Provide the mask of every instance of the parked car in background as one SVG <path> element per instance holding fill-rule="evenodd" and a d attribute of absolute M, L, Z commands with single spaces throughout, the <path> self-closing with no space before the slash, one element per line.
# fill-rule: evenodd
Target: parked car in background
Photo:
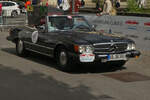
<path fill-rule="evenodd" d="M 16 2 L 8 1 L 0 1 L 0 2 L 2 5 L 3 16 L 8 16 L 15 17 L 19 15 L 20 15 L 20 10 L 19 6 Z"/>
<path fill-rule="evenodd" d="M 25 8 L 25 3 L 21 1 L 16 1 L 16 2 L 19 6 L 21 14 L 22 13 L 26 13 L 27 12 Z"/>

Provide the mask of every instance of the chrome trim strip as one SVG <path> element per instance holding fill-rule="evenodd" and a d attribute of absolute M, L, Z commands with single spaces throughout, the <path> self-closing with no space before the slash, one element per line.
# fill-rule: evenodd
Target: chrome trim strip
<path fill-rule="evenodd" d="M 44 53 L 38 52 L 38 51 L 27 48 L 26 47 L 27 50 L 38 53 L 46 56 L 52 57 L 54 56 L 50 55 Z"/>
<path fill-rule="evenodd" d="M 55 49 L 53 48 L 52 48 L 44 46 L 37 44 L 32 43 L 25 41 L 24 42 L 31 45 L 34 45 L 44 48 L 51 50 Z"/>
<path fill-rule="evenodd" d="M 126 53 L 122 53 L 125 55 L 125 58 L 120 58 L 116 59 L 106 60 L 107 61 L 114 61 L 121 60 L 125 60 L 125 61 L 129 59 L 126 57 Z M 98 57 L 102 57 L 103 59 L 103 57 L 107 57 L 107 55 L 98 55 Z M 112 53 L 112 55 L 113 55 L 113 54 Z M 115 54 L 114 53 L 114 55 L 115 55 Z"/>
<path fill-rule="evenodd" d="M 107 57 L 107 55 L 98 55 L 98 57 Z"/>
<path fill-rule="evenodd" d="M 93 52 L 96 54 L 103 54 L 101 53 L 106 54 L 113 54 L 124 53 L 126 51 L 121 51 L 123 52 L 120 51 L 118 52 Z"/>
<path fill-rule="evenodd" d="M 109 42 L 105 43 L 97 43 L 93 44 L 94 46 L 99 45 L 112 44 L 127 44 L 127 42 Z"/>

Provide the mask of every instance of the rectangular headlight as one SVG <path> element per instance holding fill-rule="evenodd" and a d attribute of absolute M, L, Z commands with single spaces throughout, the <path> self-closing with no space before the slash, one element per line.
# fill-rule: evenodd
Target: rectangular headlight
<path fill-rule="evenodd" d="M 135 50 L 136 48 L 134 43 L 129 43 L 127 46 L 127 50 Z"/>
<path fill-rule="evenodd" d="M 93 46 L 89 45 L 80 45 L 78 49 L 80 50 L 77 50 L 81 53 L 93 53 L 94 49 Z"/>

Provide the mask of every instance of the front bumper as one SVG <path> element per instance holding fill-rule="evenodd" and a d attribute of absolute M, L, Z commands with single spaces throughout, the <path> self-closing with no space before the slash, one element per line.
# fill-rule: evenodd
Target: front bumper
<path fill-rule="evenodd" d="M 95 57 L 95 61 L 97 61 L 101 60 L 101 62 L 114 61 L 123 60 L 127 60 L 131 58 L 139 58 L 140 54 L 141 55 L 140 51 L 134 50 L 133 51 L 129 51 L 121 53 L 117 53 L 105 54 L 96 54 Z M 116 54 L 124 54 L 125 55 L 125 59 L 118 59 L 114 60 L 116 59 L 112 60 L 108 60 L 108 55 L 115 55 Z"/>
<path fill-rule="evenodd" d="M 125 54 L 127 59 L 130 58 L 135 58 L 136 56 L 136 58 L 140 56 L 141 55 L 140 51 L 134 50 L 133 51 L 129 51 L 121 53 L 109 53 L 112 54 Z M 96 54 L 95 57 L 96 55 L 96 59 L 94 60 L 107 59 L 109 54 Z"/>
<path fill-rule="evenodd" d="M 140 51 L 134 50 L 132 51 L 128 51 L 121 53 L 117 53 L 103 54 L 95 54 L 95 59 L 92 61 L 88 61 L 91 62 L 98 62 L 96 61 L 100 62 L 98 61 L 102 62 L 106 62 L 113 61 L 125 60 L 125 61 L 131 58 L 137 58 L 141 55 Z M 108 59 L 108 55 L 115 55 L 116 54 L 121 54 L 125 55 L 125 58 L 127 59 L 118 59 L 110 60 Z M 74 61 L 82 62 L 80 59 L 80 54 L 72 54 L 70 55 L 72 59 L 73 58 Z"/>

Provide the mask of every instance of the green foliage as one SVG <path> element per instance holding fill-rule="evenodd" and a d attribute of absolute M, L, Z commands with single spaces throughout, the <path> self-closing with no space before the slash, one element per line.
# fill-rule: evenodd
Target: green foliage
<path fill-rule="evenodd" d="M 135 13 L 136 12 L 140 12 L 141 8 L 139 8 L 137 3 L 136 0 L 127 0 L 127 6 L 128 12 Z"/>

